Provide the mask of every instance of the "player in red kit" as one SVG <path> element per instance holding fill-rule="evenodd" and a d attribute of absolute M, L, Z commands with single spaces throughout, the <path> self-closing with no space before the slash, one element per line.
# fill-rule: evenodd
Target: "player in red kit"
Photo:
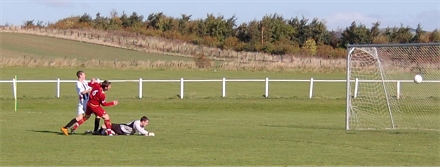
<path fill-rule="evenodd" d="M 111 129 L 111 124 L 110 117 L 102 107 L 103 106 L 110 106 L 117 105 L 119 101 L 106 102 L 106 98 L 105 91 L 108 91 L 111 87 L 111 82 L 110 82 L 106 80 L 99 85 L 101 86 L 93 85 L 90 94 L 90 98 L 87 104 L 86 115 L 83 122 L 84 122 L 90 117 L 92 113 L 99 117 L 103 118 L 104 119 L 104 123 L 106 127 L 107 131 L 107 135 L 112 136 Z"/>
<path fill-rule="evenodd" d="M 82 124 L 84 123 L 84 119 L 83 118 L 85 114 L 85 112 L 83 113 L 83 117 L 81 117 L 81 120 L 77 121 L 71 129 L 71 133 L 75 133 L 76 129 Z M 92 78 L 90 82 L 89 81 L 88 85 L 92 90 L 95 87 L 99 87 L 101 86 L 99 82 L 95 79 L 97 78 Z M 94 128 L 94 132 L 97 131 L 100 126 L 100 117 L 97 116 L 96 115 L 94 124 L 95 124 Z M 84 107 L 84 111 L 86 110 L 87 104 L 87 102 L 85 102 Z"/>

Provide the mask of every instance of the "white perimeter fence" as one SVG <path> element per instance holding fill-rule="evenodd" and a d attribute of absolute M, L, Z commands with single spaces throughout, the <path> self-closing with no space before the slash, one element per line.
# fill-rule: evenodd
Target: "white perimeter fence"
<path fill-rule="evenodd" d="M 220 79 L 202 80 L 185 80 L 183 77 L 179 80 L 143 80 L 141 77 L 137 80 L 111 80 L 111 82 L 135 82 L 139 83 L 139 98 L 143 97 L 142 93 L 143 83 L 145 82 L 156 83 L 167 82 L 171 82 L 180 83 L 180 98 L 183 99 L 184 95 L 184 87 L 185 83 L 190 82 L 222 82 L 222 97 L 226 97 L 226 82 L 265 82 L 265 93 L 264 97 L 269 97 L 269 82 L 310 82 L 309 96 L 310 100 L 313 97 L 314 83 L 317 82 L 329 83 L 334 82 L 346 83 L 346 80 L 315 80 L 312 78 L 308 80 L 279 79 L 271 79 L 267 78 L 263 79 L 228 79 L 224 78 Z M 73 83 L 77 80 L 60 80 L 59 78 L 55 80 L 18 80 L 14 79 L 10 80 L 0 80 L 0 83 L 11 83 L 13 90 L 13 97 L 17 99 L 17 83 L 56 83 L 56 97 L 59 98 L 60 96 L 60 83 Z M 361 80 L 357 79 L 350 81 L 355 83 L 354 96 L 355 98 L 358 93 L 358 86 L 360 82 L 394 82 L 398 85 L 396 85 L 397 98 L 401 98 L 400 97 L 401 82 L 413 82 L 413 80 L 384 80 L 386 81 L 378 80 Z M 440 83 L 440 80 L 426 80 L 422 82 L 427 82 Z"/>

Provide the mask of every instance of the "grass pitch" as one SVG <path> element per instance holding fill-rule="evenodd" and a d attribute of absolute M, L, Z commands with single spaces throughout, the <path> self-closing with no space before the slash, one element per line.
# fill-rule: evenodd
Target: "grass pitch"
<path fill-rule="evenodd" d="M 432 131 L 344 131 L 344 106 L 342 100 L 272 99 L 170 99 L 165 100 L 145 99 L 120 99 L 120 105 L 106 108 L 114 122 L 124 123 L 147 115 L 151 120 L 148 130 L 156 133 L 156 137 L 130 136 L 118 136 L 110 137 L 104 136 L 78 135 L 62 136 L 58 129 L 75 116 L 74 107 L 74 99 L 40 99 L 22 99 L 20 110 L 15 112 L 2 104 L 2 115 L 0 119 L 1 145 L 1 164 L 9 166 L 28 165 L 59 166 L 97 166 L 102 165 L 135 166 L 140 165 L 165 166 L 263 166 L 296 165 L 339 166 L 367 165 L 372 166 L 434 166 L 439 164 L 439 133 Z M 92 128 L 94 121 L 89 121 L 79 128 L 78 133 Z"/>
<path fill-rule="evenodd" d="M 391 130 L 369 131 L 345 131 L 345 112 L 344 85 L 337 83 L 322 83 L 314 85 L 322 91 L 316 91 L 314 98 L 308 100 L 308 82 L 303 86 L 284 82 L 271 86 L 271 96 L 267 98 L 260 97 L 264 91 L 264 83 L 247 82 L 227 84 L 227 98 L 221 98 L 221 85 L 217 83 L 189 83 L 184 100 L 176 97 L 180 88 L 178 84 L 174 85 L 145 83 L 144 88 L 145 98 L 137 99 L 137 83 L 115 83 L 111 90 L 107 92 L 108 100 L 119 99 L 120 105 L 106 108 L 114 123 L 125 123 L 145 115 L 150 118 L 151 122 L 147 129 L 156 133 L 156 137 L 130 136 L 116 136 L 112 137 L 84 135 L 79 134 L 68 136 L 61 135 L 59 128 L 75 117 L 76 100 L 73 83 L 62 83 L 61 98 L 55 98 L 55 83 L 19 83 L 18 111 L 14 112 L 14 104 L 10 84 L 1 83 L 0 137 L 1 141 L 0 164 L 8 166 L 32 166 L 36 165 L 49 166 L 148 166 L 285 166 L 289 165 L 338 166 L 437 166 L 440 162 L 440 134 L 436 131 Z M 282 79 L 303 79 L 310 78 L 337 79 L 342 78 L 344 74 L 323 75 L 315 74 L 244 72 L 181 71 L 151 70 L 147 71 L 96 69 L 86 69 L 87 76 L 114 79 L 131 79 L 137 77 L 156 79 L 176 79 L 182 77 L 191 79 L 234 78 L 258 79 L 267 77 Z M 17 74 L 23 79 L 51 79 L 55 77 L 74 80 L 76 69 L 48 69 L 2 68 L 2 80 Z M 80 133 L 93 128 L 92 119 L 78 129 Z"/>

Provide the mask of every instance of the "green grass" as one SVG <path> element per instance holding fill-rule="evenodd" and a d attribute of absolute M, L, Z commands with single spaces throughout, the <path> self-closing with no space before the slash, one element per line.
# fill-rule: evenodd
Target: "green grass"
<path fill-rule="evenodd" d="M 48 37 L 25 34 L 9 33 L 0 33 L 0 47 L 1 57 L 18 57 L 49 58 L 57 58 L 76 59 L 81 61 L 93 59 L 98 60 L 117 60 L 121 61 L 142 60 L 158 61 L 156 60 L 169 61 L 173 60 L 178 61 L 192 61 L 194 59 L 182 57 L 170 56 L 159 54 L 155 54 L 136 51 L 93 44 L 76 41 Z"/>
<path fill-rule="evenodd" d="M 189 79 L 216 79 L 220 80 L 224 77 L 228 79 L 260 79 L 264 80 L 267 76 L 270 79 L 309 79 L 312 77 L 315 79 L 343 79 L 343 74 L 324 74 L 302 73 L 291 73 L 285 72 L 279 73 L 234 71 L 208 71 L 202 70 L 198 71 L 180 70 L 129 70 L 107 69 L 84 69 L 88 78 L 95 77 L 102 79 L 117 80 L 137 80 L 141 78 L 144 80 L 180 80 L 180 78 Z M 55 80 L 59 78 L 62 80 L 76 80 L 75 72 L 79 69 L 64 69 L 38 68 L 2 68 L 0 80 L 12 80 L 16 74 L 19 80 Z M 269 97 L 276 98 L 308 98 L 309 92 L 309 82 L 269 82 Z M 265 82 L 226 82 L 226 96 L 232 98 L 261 98 L 265 93 Z M 214 98 L 221 97 L 222 93 L 222 82 L 191 82 L 185 83 L 184 98 Z M 168 83 L 157 83 L 143 82 L 143 94 L 145 98 L 173 98 L 180 93 L 180 82 Z M 18 97 L 56 97 L 56 83 L 18 83 Z M 315 83 L 315 89 L 314 96 L 317 98 L 341 98 L 345 97 L 345 83 Z M 112 84 L 113 88 L 116 92 L 108 92 L 115 97 L 137 97 L 139 89 L 138 82 L 133 82 L 127 83 L 117 82 Z M 0 98 L 12 98 L 12 83 L 0 83 Z M 60 96 L 71 96 L 76 93 L 72 83 L 61 83 Z"/>
<path fill-rule="evenodd" d="M 221 98 L 221 83 L 187 83 L 184 100 L 176 98 L 180 88 L 179 83 L 144 83 L 144 99 L 137 99 L 138 83 L 116 83 L 107 94 L 109 100 L 118 99 L 120 105 L 106 108 L 114 123 L 122 123 L 139 118 L 146 114 L 151 120 L 148 130 L 156 133 L 156 137 L 126 136 L 105 137 L 101 136 L 78 135 L 62 136 L 58 129 L 75 116 L 76 100 L 73 83 L 63 83 L 61 89 L 62 98 L 55 98 L 55 83 L 19 83 L 18 111 L 14 113 L 14 102 L 10 84 L 1 83 L 0 114 L 0 133 L 1 141 L 0 164 L 8 166 L 24 166 L 33 165 L 52 166 L 57 165 L 93 166 L 124 165 L 135 166 L 139 165 L 160 166 L 282 166 L 289 165 L 336 166 L 435 166 L 440 163 L 440 134 L 436 131 L 394 130 L 345 131 L 345 111 L 344 86 L 337 83 L 316 83 L 316 98 L 308 99 L 308 83 L 291 83 L 287 82 L 271 83 L 271 97 L 267 99 L 261 97 L 264 92 L 264 82 L 227 83 L 227 98 Z M 136 79 L 140 77 L 147 79 L 218 79 L 222 77 L 240 79 L 262 79 L 266 77 L 280 79 L 342 79 L 344 74 L 307 74 L 254 72 L 145 70 L 85 69 L 87 76 L 111 79 Z M 57 78 L 74 80 L 76 69 L 24 68 L 2 68 L 1 80 L 10 79 L 16 74 L 22 79 L 53 79 Z M 94 127 L 90 120 L 79 128 L 79 133 Z"/>
<path fill-rule="evenodd" d="M 0 122 L 1 142 L 1 164 L 7 166 L 30 165 L 56 166 L 76 165 L 80 166 L 113 165 L 203 166 L 211 165 L 218 166 L 255 166 L 284 165 L 349 166 L 361 165 L 378 166 L 434 166 L 439 164 L 439 133 L 431 131 L 407 131 L 403 130 L 383 131 L 344 131 L 344 100 L 240 99 L 170 99 L 166 100 L 144 99 L 120 99 L 120 105 L 106 108 L 114 122 L 127 122 L 146 114 L 151 120 L 148 130 L 156 133 L 156 137 L 128 136 L 118 136 L 112 137 L 81 135 L 62 136 L 58 129 L 75 116 L 75 99 L 68 98 L 56 99 L 39 99 L 22 99 L 19 111 L 12 111 L 10 105 L 2 105 Z M 89 120 L 78 131 L 92 129 L 93 123 Z M 7 99 L 2 103 L 10 103 Z"/>

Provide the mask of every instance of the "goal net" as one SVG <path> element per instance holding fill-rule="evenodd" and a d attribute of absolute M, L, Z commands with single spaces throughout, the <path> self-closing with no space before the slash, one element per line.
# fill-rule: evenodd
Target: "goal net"
<path fill-rule="evenodd" d="M 346 129 L 417 129 L 440 130 L 440 43 L 429 43 L 427 44 L 407 44 L 365 45 L 351 45 L 348 47 L 347 68 L 347 78 Z M 418 84 L 413 81 L 415 75 L 422 75 L 423 81 Z"/>

